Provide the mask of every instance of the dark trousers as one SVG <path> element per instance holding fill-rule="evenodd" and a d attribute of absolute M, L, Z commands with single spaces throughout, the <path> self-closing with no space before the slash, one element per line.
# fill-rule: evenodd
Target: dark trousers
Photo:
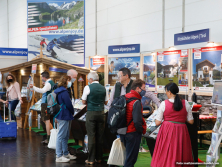
<path fill-rule="evenodd" d="M 128 133 L 125 135 L 121 135 L 121 140 L 124 144 L 126 148 L 126 158 L 125 162 L 124 167 L 134 167 L 135 162 L 136 163 L 139 151 L 141 140 L 142 134 L 137 132 L 131 132 L 133 133 Z"/>
<path fill-rule="evenodd" d="M 19 103 L 19 100 L 12 100 L 14 101 L 9 101 L 9 102 L 11 109 L 11 120 L 15 120 L 16 122 L 16 115 L 15 117 L 14 112 L 18 103 Z"/>
<path fill-rule="evenodd" d="M 88 159 L 89 162 L 95 162 L 95 158 L 97 160 L 102 160 L 103 152 L 103 137 L 105 126 L 105 118 L 104 111 L 87 111 L 86 120 L 86 127 L 88 138 L 88 148 L 89 152 Z"/>

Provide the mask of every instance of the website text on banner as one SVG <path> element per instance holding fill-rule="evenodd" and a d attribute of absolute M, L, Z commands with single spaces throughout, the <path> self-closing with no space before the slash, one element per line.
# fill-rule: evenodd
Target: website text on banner
<path fill-rule="evenodd" d="M 0 48 L 0 55 L 13 56 L 27 56 L 28 54 L 28 49 L 23 48 L 25 49 L 17 48 Z"/>
<path fill-rule="evenodd" d="M 140 44 L 131 44 L 129 45 L 121 45 L 109 46 L 108 49 L 108 54 L 118 54 L 133 53 L 140 53 Z"/>

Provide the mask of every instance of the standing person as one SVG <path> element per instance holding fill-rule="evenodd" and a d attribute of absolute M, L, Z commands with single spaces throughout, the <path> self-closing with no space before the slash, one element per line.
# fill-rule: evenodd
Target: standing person
<path fill-rule="evenodd" d="M 142 79 L 136 79 L 132 84 L 132 88 L 130 92 L 125 95 L 126 99 L 133 98 L 133 97 L 138 99 L 139 100 L 134 100 L 126 104 L 126 116 L 127 126 L 128 124 L 126 135 L 120 135 L 121 140 L 124 144 L 126 148 L 126 157 L 124 165 L 124 167 L 133 167 L 137 160 L 142 134 L 146 134 L 146 123 L 142 115 L 143 111 L 143 108 L 141 102 L 142 97 L 146 94 L 145 87 L 145 81 L 140 80 Z"/>
<path fill-rule="evenodd" d="M 113 88 L 110 94 L 110 98 L 108 104 L 108 105 L 110 108 L 113 101 L 115 98 L 126 94 L 130 92 L 133 81 L 134 80 L 130 79 L 131 77 L 131 72 L 128 68 L 124 67 L 119 70 L 118 75 L 119 82 L 116 83 Z M 146 90 L 145 97 L 151 98 L 150 99 L 158 106 L 160 105 L 160 101 L 159 100 L 154 94 L 154 93 L 148 90 Z M 115 165 L 109 165 L 109 167 L 115 167 Z M 119 137 L 119 135 L 116 136 Z"/>
<path fill-rule="evenodd" d="M 46 71 L 45 71 L 41 73 L 42 81 L 43 82 L 45 82 L 45 84 L 43 88 L 39 88 L 30 84 L 30 88 L 33 88 L 34 91 L 42 94 L 41 109 L 41 118 L 44 123 L 45 123 L 46 127 L 47 135 L 47 139 L 42 143 L 48 144 L 50 136 L 50 131 L 52 128 L 52 126 L 50 122 L 50 115 L 46 114 L 47 108 L 47 95 L 51 93 L 53 89 L 54 83 L 51 79 L 48 72 Z"/>
<path fill-rule="evenodd" d="M 71 99 L 73 99 L 71 98 L 75 99 L 74 89 L 73 86 L 75 81 L 76 81 L 78 74 L 78 72 L 76 70 L 72 69 L 71 69 L 67 71 L 67 76 L 70 76 L 71 78 L 71 82 L 72 84 L 70 88 L 68 88 L 69 95 Z"/>
<path fill-rule="evenodd" d="M 47 42 L 46 44 L 45 40 L 44 38 L 40 43 L 40 47 L 41 45 L 43 49 L 45 46 L 46 45 L 47 47 Z M 45 44 L 45 45 L 44 46 L 44 44 Z"/>
<path fill-rule="evenodd" d="M 111 61 L 110 65 L 108 67 L 110 75 L 111 74 L 112 74 L 115 67 L 114 65 L 114 61 Z"/>
<path fill-rule="evenodd" d="M 58 103 L 61 107 L 61 108 L 59 112 L 55 117 L 56 117 L 56 122 L 58 123 L 59 127 L 58 126 L 59 131 L 57 135 L 56 146 L 56 162 L 68 162 L 73 159 L 76 159 L 76 157 L 70 154 L 69 154 L 68 150 L 69 130 L 70 121 L 72 121 L 73 120 L 74 110 L 71 100 L 70 100 L 67 88 L 70 88 L 71 84 L 71 77 L 67 76 L 62 76 L 59 81 L 58 86 L 58 88 L 53 92 L 57 94 Z"/>
<path fill-rule="evenodd" d="M 66 22 L 64 18 L 63 21 L 63 26 L 65 26 Z"/>
<path fill-rule="evenodd" d="M 125 68 L 121 68 L 118 73 L 119 82 L 116 83 L 113 88 L 110 94 L 110 99 L 108 104 L 110 107 L 112 103 L 115 98 L 130 92 L 133 81 L 134 80 L 130 79 L 131 77 L 131 72 L 128 68 L 124 67 Z M 156 97 L 154 93 L 148 90 L 146 90 L 146 94 L 143 96 L 150 98 L 159 108 L 160 103 L 159 99 Z"/>
<path fill-rule="evenodd" d="M 12 74 L 8 74 L 6 78 L 7 90 L 7 95 L 6 93 L 7 99 L 7 100 L 9 103 L 11 110 L 11 116 L 12 120 L 16 120 L 16 118 L 14 114 L 14 111 L 16 107 L 20 100 L 21 103 L 23 103 L 21 96 L 20 86 L 18 82 L 16 82 L 16 79 L 14 75 Z"/>
<path fill-rule="evenodd" d="M 98 74 L 94 72 L 90 72 L 87 77 L 89 82 L 89 85 L 85 86 L 82 97 L 82 100 L 83 104 L 87 104 L 86 126 L 86 127 L 88 138 L 88 148 L 89 152 L 88 159 L 85 161 L 87 165 L 88 164 L 92 165 L 96 162 L 101 163 L 103 152 L 102 154 L 103 146 L 103 137 L 105 126 L 104 104 L 107 104 L 108 98 L 106 94 L 106 90 L 105 87 L 98 83 L 99 79 L 99 78 Z"/>
<path fill-rule="evenodd" d="M 160 106 L 158 110 L 158 114 L 155 122 L 157 126 L 161 124 L 162 120 L 164 120 L 159 131 L 157 138 L 155 147 L 151 164 L 152 167 L 164 167 L 168 166 L 173 167 L 179 166 L 175 163 L 180 162 L 193 162 L 192 151 L 191 143 L 189 133 L 185 122 L 192 124 L 194 122 L 190 106 L 186 100 L 181 100 L 178 95 L 179 91 L 178 86 L 174 83 L 170 83 L 165 86 L 166 93 L 168 100 L 163 101 Z M 184 165 L 179 165 L 182 166 Z"/>

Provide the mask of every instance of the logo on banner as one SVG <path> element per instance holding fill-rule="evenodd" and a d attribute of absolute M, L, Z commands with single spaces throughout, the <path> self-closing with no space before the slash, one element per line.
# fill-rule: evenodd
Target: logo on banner
<path fill-rule="evenodd" d="M 105 58 L 93 58 L 93 65 L 100 65 L 105 64 Z"/>
<path fill-rule="evenodd" d="M 181 50 L 181 57 L 187 57 L 188 55 L 188 50 Z"/>
<path fill-rule="evenodd" d="M 164 61 L 164 55 L 158 55 L 158 61 Z"/>
<path fill-rule="evenodd" d="M 194 59 L 201 59 L 201 52 L 194 52 Z"/>

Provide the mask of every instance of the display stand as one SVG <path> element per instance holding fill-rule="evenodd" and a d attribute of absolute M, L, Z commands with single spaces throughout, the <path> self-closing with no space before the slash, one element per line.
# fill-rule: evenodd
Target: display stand
<path fill-rule="evenodd" d="M 218 160 L 219 160 L 220 156 L 220 144 L 222 140 L 222 123 L 220 122 L 219 130 L 218 128 L 216 131 L 212 133 L 212 137 L 213 139 L 213 134 L 214 133 L 219 136 L 219 138 L 216 143 L 213 143 L 211 140 L 211 144 L 207 153 L 208 154 L 207 157 L 207 163 L 211 163 L 211 165 L 209 164 L 206 165 L 210 167 L 215 167 Z M 217 123 L 218 123 L 216 120 L 215 127 Z M 222 110 L 218 111 L 216 112 L 222 112 L 220 111 Z M 221 118 L 222 117 L 218 118 L 221 119 Z M 214 146 L 211 145 L 213 144 Z M 213 153 L 212 151 L 213 148 Z M 216 137 L 215 135 L 214 137 Z M 209 158 L 211 159 L 208 159 Z"/>
<path fill-rule="evenodd" d="M 29 115 L 28 116 L 29 111 L 29 109 L 30 111 L 33 116 L 33 110 L 31 110 L 30 109 L 30 107 L 31 107 L 37 102 L 37 98 L 36 100 L 35 95 L 33 91 L 32 98 L 30 101 L 31 102 L 28 102 L 26 113 L 24 126 L 24 130 L 26 128 L 28 123 L 28 119 Z M 32 74 L 33 82 L 34 80 L 34 74 Z M 29 131 L 31 131 L 31 126 L 29 126 Z M 34 86 L 34 83 L 33 84 Z"/>

